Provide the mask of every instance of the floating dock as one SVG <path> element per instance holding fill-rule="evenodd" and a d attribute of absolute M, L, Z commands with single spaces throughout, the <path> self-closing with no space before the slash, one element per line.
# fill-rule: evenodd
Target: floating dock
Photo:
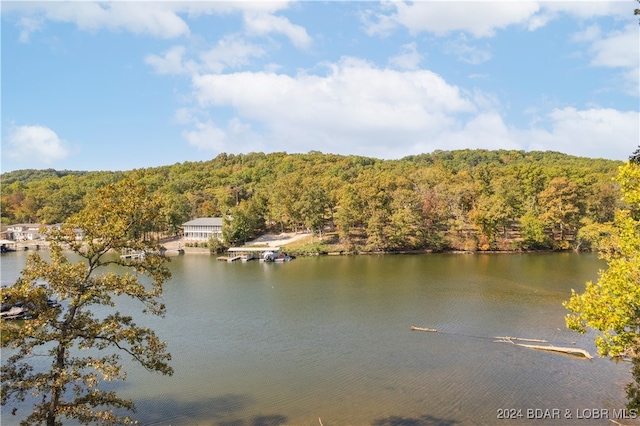
<path fill-rule="evenodd" d="M 267 252 L 278 253 L 281 247 L 233 247 L 228 249 L 226 256 L 221 256 L 216 259 L 222 261 L 233 262 L 239 260 L 245 262 L 256 259 L 262 259 L 262 255 Z"/>
<path fill-rule="evenodd" d="M 129 250 L 124 250 L 120 257 L 122 259 L 143 259 L 145 256 L 145 252 L 143 251 L 136 252 Z"/>

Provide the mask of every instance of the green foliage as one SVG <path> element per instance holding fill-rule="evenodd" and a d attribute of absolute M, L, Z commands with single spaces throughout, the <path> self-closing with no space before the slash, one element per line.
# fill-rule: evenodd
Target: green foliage
<path fill-rule="evenodd" d="M 244 200 L 237 206 L 230 209 L 227 216 L 223 217 L 223 237 L 224 241 L 232 245 L 240 242 L 244 243 L 246 240 L 254 237 L 262 226 L 263 222 L 261 207 L 255 199 L 250 200 Z"/>
<path fill-rule="evenodd" d="M 577 239 L 578 243 L 576 248 L 580 249 L 594 249 L 600 251 L 606 251 L 611 245 L 610 239 L 616 232 L 612 222 L 600 223 L 594 222 L 589 219 L 585 219 L 582 221 L 583 225 L 578 232 Z"/>
<path fill-rule="evenodd" d="M 583 332 L 589 327 L 599 332 L 596 341 L 599 353 L 603 356 L 630 355 L 640 336 L 640 220 L 634 214 L 640 205 L 640 165 L 629 162 L 621 167 L 617 180 L 621 184 L 624 200 L 628 204 L 628 208 L 619 210 L 616 214 L 613 222 L 597 240 L 601 258 L 607 261 L 607 269 L 600 271 L 597 283 L 588 282 L 583 294 L 572 291 L 571 299 L 564 304 L 572 313 L 567 316 L 567 326 L 572 329 Z"/>
<path fill-rule="evenodd" d="M 207 245 L 211 253 L 215 254 L 216 253 L 220 253 L 224 251 L 225 249 L 225 245 L 217 238 L 213 236 L 210 236 L 207 242 Z"/>
<path fill-rule="evenodd" d="M 166 307 L 161 303 L 162 286 L 170 277 L 158 244 L 145 236 L 162 225 L 160 199 L 146 193 L 145 188 L 126 178 L 120 183 L 106 185 L 88 198 L 88 206 L 70 217 L 60 230 L 50 232 L 50 261 L 35 253 L 30 256 L 19 280 L 11 287 L 3 290 L 3 304 L 25 303 L 33 317 L 21 325 L 4 320 L 0 321 L 3 350 L 9 355 L 2 367 L 2 406 L 28 399 L 33 402 L 33 411 L 23 420 L 23 424 L 61 425 L 63 418 L 76 419 L 81 423 L 130 423 L 132 419 L 114 414 L 112 408 L 134 410 L 133 402 L 118 396 L 115 392 L 100 390 L 104 381 L 124 380 L 125 374 L 119 361 L 122 354 L 126 354 L 149 371 L 172 374 L 165 342 L 161 341 L 150 328 L 138 326 L 132 316 L 119 312 L 117 300 L 126 297 L 140 303 L 145 313 L 163 316 Z M 126 251 L 146 254 L 141 259 L 126 259 L 110 253 Z M 33 356 L 52 360 L 49 368 L 36 367 L 33 363 Z M 55 309 L 48 307 L 46 298 L 60 298 L 61 308 Z M 68 250 L 82 259 L 76 263 L 71 262 L 64 253 Z M 119 267 L 127 273 L 119 274 L 111 270 L 99 273 L 110 265 Z M 76 239 L 77 230 L 85 233 L 82 240 Z M 95 314 L 95 307 L 100 307 L 100 315 Z"/>
<path fill-rule="evenodd" d="M 577 184 L 564 177 L 554 177 L 549 183 L 546 189 L 541 192 L 538 196 L 541 210 L 540 219 L 548 226 L 558 231 L 560 235 L 560 240 L 564 242 L 567 232 L 575 232 L 578 223 L 581 216 L 580 200 L 582 198 Z"/>
<path fill-rule="evenodd" d="M 397 160 L 381 160 L 358 156 L 344 156 L 312 152 L 305 154 L 270 153 L 222 154 L 209 161 L 179 163 L 174 165 L 123 172 L 55 172 L 2 174 L 2 224 L 26 222 L 54 223 L 63 221 L 87 205 L 86 195 L 106 185 L 128 177 L 162 199 L 163 233 L 173 235 L 179 232 L 181 224 L 195 217 L 230 217 L 227 241 L 241 241 L 265 230 L 280 232 L 309 230 L 319 235 L 336 229 L 348 250 L 463 249 L 502 249 L 511 247 L 513 240 L 526 249 L 576 245 L 575 236 L 585 218 L 595 223 L 611 222 L 619 203 L 620 185 L 610 182 L 621 162 L 575 157 L 552 152 L 461 150 L 457 151 L 438 151 Z M 524 234 L 522 242 L 518 233 L 521 228 Z"/>
<path fill-rule="evenodd" d="M 52 178 L 60 178 L 66 176 L 82 176 L 87 174 L 89 172 L 79 171 L 66 171 L 68 170 L 59 171 L 52 169 L 37 170 L 33 169 L 24 169 L 22 170 L 18 170 L 2 174 L 2 178 L 3 184 L 11 184 L 14 182 L 28 183 L 32 181 L 37 181 Z"/>

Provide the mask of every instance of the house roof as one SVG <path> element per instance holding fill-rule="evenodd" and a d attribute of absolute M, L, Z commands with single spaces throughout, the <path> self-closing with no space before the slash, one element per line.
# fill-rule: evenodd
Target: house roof
<path fill-rule="evenodd" d="M 184 223 L 183 226 L 222 226 L 223 224 L 223 219 L 221 218 L 198 218 L 194 219 Z"/>
<path fill-rule="evenodd" d="M 45 225 L 38 223 L 17 223 L 19 224 L 14 224 L 8 225 L 8 228 L 15 228 L 22 227 L 20 228 L 38 229 Z"/>

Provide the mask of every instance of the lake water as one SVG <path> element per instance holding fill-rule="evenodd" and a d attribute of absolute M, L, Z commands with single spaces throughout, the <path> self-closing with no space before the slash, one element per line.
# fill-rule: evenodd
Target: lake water
<path fill-rule="evenodd" d="M 541 254 L 442 254 L 299 258 L 283 264 L 217 262 L 213 256 L 189 255 L 171 258 L 172 280 L 165 286 L 166 318 L 144 318 L 169 345 L 175 374 L 171 378 L 149 373 L 138 367 L 128 366 L 128 380 L 115 386 L 120 393 L 135 400 L 142 425 L 365 425 L 394 426 L 524 424 L 608 424 L 606 419 L 589 419 L 598 410 L 619 410 L 625 407 L 624 384 L 630 380 L 629 364 L 597 358 L 591 360 L 494 342 L 493 336 L 513 336 L 548 340 L 565 346 L 572 342 L 596 355 L 592 334 L 582 335 L 565 329 L 563 301 L 569 298 L 572 287 L 582 291 L 585 281 L 597 279 L 597 271 L 605 265 L 592 254 L 549 253 Z M 2 284 L 13 282 L 24 264 L 25 253 L 2 255 Z M 521 410 L 522 417 L 510 420 L 496 418 L 508 409 Z M 410 326 L 437 328 L 439 333 L 411 331 Z M 534 420 L 545 412 L 560 415 L 559 419 Z M 1 424 L 11 424 L 12 418 L 5 414 Z"/>

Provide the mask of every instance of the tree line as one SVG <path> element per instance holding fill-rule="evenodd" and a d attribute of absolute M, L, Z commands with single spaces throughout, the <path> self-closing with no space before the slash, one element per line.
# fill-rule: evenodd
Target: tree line
<path fill-rule="evenodd" d="M 590 225 L 611 222 L 617 209 L 622 207 L 620 187 L 613 179 L 623 162 L 570 156 L 555 152 L 534 152 L 499 150 L 440 151 L 391 160 L 310 152 L 306 154 L 271 153 L 221 154 L 209 161 L 179 163 L 166 166 L 115 172 L 86 172 L 21 170 L 2 174 L 2 224 L 29 222 L 49 224 L 62 222 L 87 206 L 87 197 L 103 186 L 129 178 L 162 199 L 163 231 L 168 234 L 178 233 L 182 223 L 196 217 L 225 217 L 224 237 L 230 245 L 267 231 L 279 232 L 309 230 L 321 236 L 326 232 L 335 232 L 346 250 L 365 251 L 389 251 L 427 249 L 488 250 L 537 249 L 584 247 L 588 240 L 580 238 L 578 231 Z"/>
<path fill-rule="evenodd" d="M 582 223 L 583 240 L 592 242 L 608 265 L 596 283 L 588 282 L 583 294 L 574 291 L 566 303 L 568 327 L 584 333 L 588 327 L 598 333 L 595 341 L 600 355 L 631 358 L 633 381 L 626 386 L 629 412 L 635 415 L 640 407 L 640 146 L 626 163 L 584 159 L 546 153 L 536 160 L 536 154 L 508 151 L 463 151 L 433 154 L 393 161 L 322 155 L 253 154 L 238 156 L 219 156 L 211 162 L 191 164 L 202 189 L 225 196 L 220 212 L 235 213 L 224 232 L 237 232 L 242 215 L 267 227 L 315 227 L 318 231 L 334 225 L 344 240 L 361 233 L 367 244 L 405 244 L 414 240 L 432 246 L 456 233 L 455 221 L 473 227 L 478 242 L 492 226 L 524 229 L 536 221 L 559 232 L 560 241 Z M 3 290 L 3 303 L 28 306 L 32 315 L 23 325 L 0 318 L 3 350 L 11 351 L 2 367 L 1 406 L 27 402 L 34 405 L 21 423 L 59 425 L 64 418 L 73 418 L 82 423 L 132 423 L 132 418 L 115 413 L 112 409 L 135 411 L 135 403 L 101 387 L 105 381 L 125 380 L 120 354 L 127 354 L 148 370 L 172 375 L 166 344 L 149 328 L 136 325 L 132 316 L 120 313 L 113 296 L 127 296 L 142 303 L 143 312 L 163 316 L 162 286 L 171 276 L 158 240 L 144 238 L 150 233 L 170 226 L 166 187 L 184 185 L 179 195 L 187 197 L 193 194 L 185 182 L 189 167 L 176 166 L 119 173 L 46 173 L 47 178 L 31 178 L 41 174 L 21 171 L 2 176 L 3 184 L 13 189 L 3 193 L 3 218 L 12 219 L 5 210 L 4 196 L 26 201 L 30 195 L 18 191 L 44 187 L 65 189 L 64 194 L 86 194 L 77 201 L 84 206 L 69 217 L 61 228 L 47 230 L 51 246 L 49 261 L 34 251 L 16 283 Z M 108 251 L 142 251 L 147 255 L 135 260 L 107 256 Z M 228 185 L 211 188 L 199 180 L 209 175 L 228 180 Z M 97 273 L 114 264 L 133 270 L 136 274 Z M 44 370 L 33 366 L 34 353 L 52 361 Z M 55 295 L 65 302 L 52 309 L 47 300 Z M 65 255 L 66 248 L 82 260 L 73 264 Z M 99 305 L 111 313 L 96 317 L 92 310 Z M 84 230 L 84 241 L 76 240 L 75 228 Z M 51 214 L 57 206 L 42 205 L 43 213 Z M 99 349 L 100 355 L 80 351 L 89 348 Z M 50 193 L 52 199 L 64 199 L 64 195 Z M 76 184 L 69 188 L 54 179 Z M 617 168 L 615 182 L 608 179 Z M 147 275 L 144 283 L 138 279 L 141 274 Z M 618 206 L 610 213 L 610 203 Z M 247 221 L 246 228 L 257 224 Z"/>

